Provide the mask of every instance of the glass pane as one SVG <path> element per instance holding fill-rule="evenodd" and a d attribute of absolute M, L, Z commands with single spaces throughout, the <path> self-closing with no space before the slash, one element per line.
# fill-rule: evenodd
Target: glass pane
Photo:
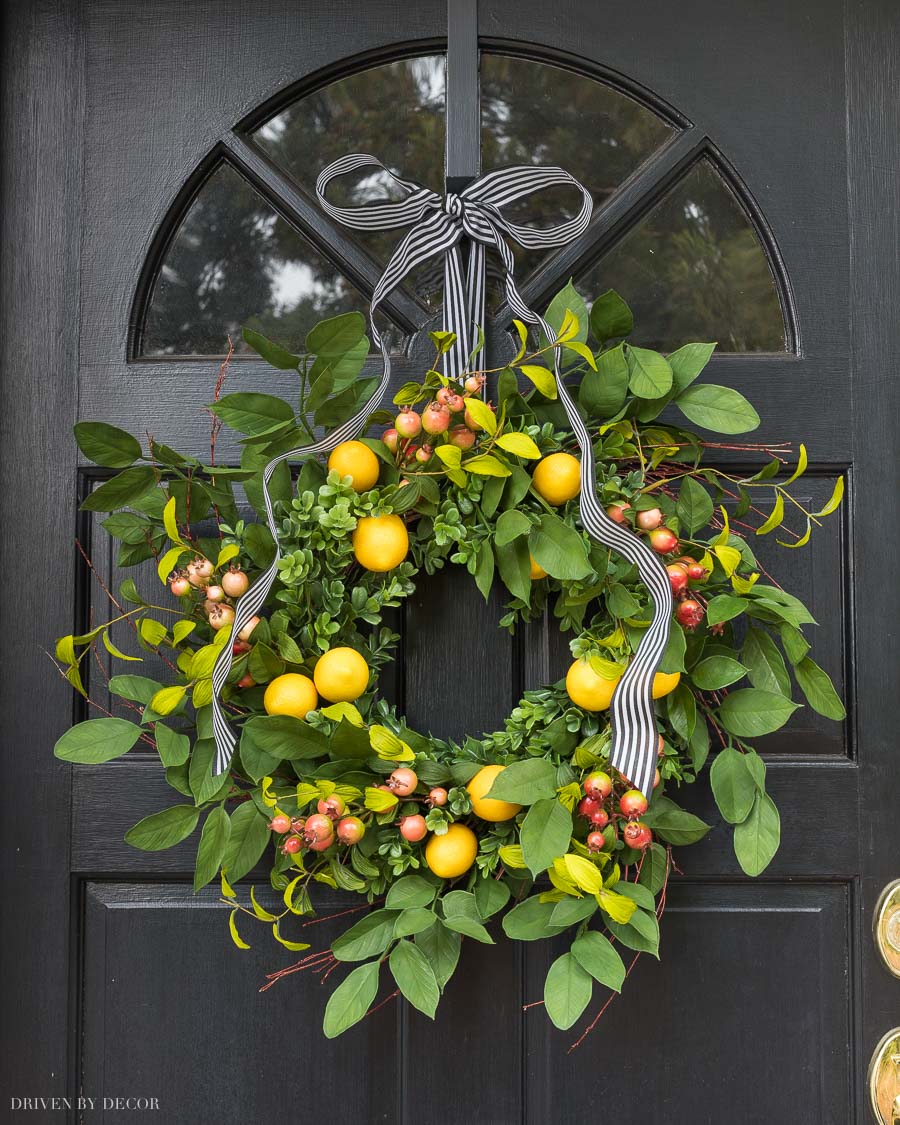
<path fill-rule="evenodd" d="M 445 62 L 443 54 L 401 60 L 343 78 L 297 101 L 254 133 L 253 140 L 292 178 L 312 193 L 320 169 L 339 157 L 356 152 L 372 154 L 404 179 L 413 180 L 443 193 L 445 133 Z M 348 207 L 399 195 L 383 174 L 361 174 L 343 177 L 329 188 L 329 200 Z M 375 258 L 385 261 L 402 237 L 402 232 L 353 232 L 355 236 Z"/>
<path fill-rule="evenodd" d="M 223 164 L 202 186 L 168 248 L 152 294 L 144 326 L 143 355 L 217 355 L 226 352 L 229 333 L 238 352 L 247 350 L 241 338 L 241 326 L 250 326 L 296 351 L 302 351 L 306 332 L 319 319 L 355 309 L 367 312 L 366 301 L 316 249 L 275 213 L 261 197 L 231 168 Z"/>
<path fill-rule="evenodd" d="M 674 128 L 630 97 L 599 82 L 546 63 L 485 53 L 481 58 L 481 108 L 483 167 L 485 171 L 514 164 L 554 164 L 566 169 L 590 191 L 596 208 L 603 204 L 636 169 L 673 134 Z M 535 195 L 503 210 L 512 220 L 545 227 L 573 215 L 581 206 L 578 192 L 558 187 Z M 542 252 L 516 252 L 517 274 L 525 275 L 543 258 Z"/>
<path fill-rule="evenodd" d="M 617 290 L 634 310 L 637 343 L 668 352 L 690 340 L 717 341 L 719 352 L 778 352 L 786 349 L 782 312 L 766 254 L 741 207 L 710 163 L 704 160 L 577 282 L 576 286 L 589 300 L 610 288 Z"/>

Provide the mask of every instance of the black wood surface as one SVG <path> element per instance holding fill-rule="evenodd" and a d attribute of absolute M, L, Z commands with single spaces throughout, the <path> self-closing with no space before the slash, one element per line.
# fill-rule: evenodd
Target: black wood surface
<path fill-rule="evenodd" d="M 481 44 L 579 69 L 637 97 L 682 130 L 598 214 L 582 244 L 549 260 L 525 293 L 538 302 L 635 223 L 702 152 L 737 186 L 773 264 L 788 327 L 788 354 L 717 357 L 708 378 L 743 389 L 761 409 L 760 439 L 806 439 L 814 465 L 805 494 L 818 501 L 844 473 L 850 502 L 805 551 L 773 558 L 774 574 L 809 601 L 819 622 L 815 651 L 852 704 L 843 726 L 801 711 L 789 728 L 761 744 L 783 820 L 783 850 L 761 881 L 741 879 L 726 830 L 703 786 L 684 800 L 715 826 L 707 840 L 683 852 L 663 922 L 662 963 L 640 959 L 625 991 L 583 1047 L 565 1054 L 575 1036 L 554 1033 L 538 1007 L 550 946 L 468 948 L 434 1025 L 394 1001 L 333 1045 L 318 1032 L 325 989 L 293 977 L 260 996 L 263 974 L 294 960 L 259 931 L 248 953 L 232 947 L 214 892 L 191 895 L 194 842 L 159 854 L 136 853 L 121 841 L 127 826 L 176 798 L 147 754 L 72 772 L 49 753 L 73 714 L 69 693 L 40 650 L 73 625 L 74 592 L 82 616 L 102 604 L 75 566 L 68 532 L 90 536 L 100 572 L 116 577 L 97 528 L 75 516 L 76 499 L 98 475 L 78 461 L 69 433 L 75 417 L 101 418 L 202 454 L 208 436 L 203 411 L 218 363 L 132 359 L 142 291 L 189 186 L 219 153 L 238 164 L 278 212 L 302 228 L 313 219 L 308 200 L 249 145 L 245 127 L 293 87 L 397 51 L 432 50 L 446 39 L 446 8 L 440 0 L 286 4 L 281 0 L 188 5 L 172 0 L 46 0 L 9 5 L 4 41 L 3 319 L 2 324 L 3 692 L 6 733 L 2 763 L 0 962 L 3 974 L 1 1106 L 10 1095 L 157 1095 L 160 1122 L 292 1120 L 309 1114 L 309 1098 L 326 1089 L 344 1114 L 362 1122 L 560 1123 L 618 1115 L 640 1123 L 842 1124 L 865 1121 L 864 1075 L 870 1049 L 900 1015 L 900 989 L 875 962 L 868 923 L 880 887 L 896 875 L 900 844 L 892 703 L 897 697 L 896 483 L 898 318 L 898 18 L 890 0 L 822 0 L 813 13 L 805 3 L 595 5 L 502 0 L 476 5 Z M 449 571 L 423 581 L 404 613 L 395 688 L 412 723 L 451 736 L 493 728 L 525 689 L 559 676 L 568 652 L 552 617 L 511 638 L 495 628 L 503 597 L 484 604 L 463 575 Z M 475 172 L 473 101 L 460 101 L 449 173 Z M 363 291 L 374 283 L 372 261 L 320 225 L 317 232 Z M 474 1 L 450 7 L 469 48 L 450 69 L 450 85 L 470 83 Z M 233 364 L 230 390 L 288 387 L 250 359 Z M 428 316 L 416 300 L 399 294 L 391 313 L 409 331 Z M 418 369 L 417 346 L 395 364 L 398 383 Z M 61 1120 L 61 1114 L 33 1112 L 12 1120 Z M 84 1120 L 132 1120 L 110 1111 Z"/>

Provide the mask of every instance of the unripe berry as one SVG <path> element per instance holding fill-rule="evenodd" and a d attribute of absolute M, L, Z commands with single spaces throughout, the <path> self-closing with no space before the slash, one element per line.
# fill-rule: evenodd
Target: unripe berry
<path fill-rule="evenodd" d="M 474 444 L 476 440 L 476 434 L 466 426 L 462 425 L 457 425 L 450 430 L 449 437 L 449 443 L 458 447 L 464 450 L 470 449 Z"/>
<path fill-rule="evenodd" d="M 399 767 L 392 772 L 388 780 L 388 788 L 396 795 L 402 797 L 408 796 L 414 792 L 418 782 L 417 776 L 413 770 L 405 767 Z"/>
<path fill-rule="evenodd" d="M 436 401 L 428 405 L 422 414 L 422 427 L 429 434 L 436 435 L 444 432 L 448 429 L 450 422 L 450 412 L 448 407 Z"/>
<path fill-rule="evenodd" d="M 435 787 L 430 790 L 428 798 L 429 803 L 434 807 L 441 807 L 447 804 L 448 797 L 448 793 L 446 789 L 442 787 Z"/>
<path fill-rule="evenodd" d="M 645 510 L 638 512 L 636 519 L 636 523 L 639 528 L 643 530 L 649 531 L 659 527 L 663 521 L 663 513 L 658 507 L 653 509 Z"/>
<path fill-rule="evenodd" d="M 621 812 L 626 816 L 630 818 L 637 817 L 644 814 L 648 807 L 648 803 L 645 797 L 639 790 L 632 789 L 625 792 L 621 797 L 619 801 L 619 807 Z"/>
<path fill-rule="evenodd" d="M 259 616 L 253 616 L 239 632 L 239 639 L 245 642 L 249 641 L 252 634 L 260 622 Z"/>
<path fill-rule="evenodd" d="M 485 376 L 482 374 L 474 374 L 467 377 L 464 383 L 465 390 L 470 394 L 474 394 L 479 392 L 483 386 L 485 381 Z"/>
<path fill-rule="evenodd" d="M 301 850 L 302 844 L 302 839 L 298 836 L 293 835 L 286 838 L 284 841 L 281 849 L 284 854 L 296 854 Z"/>
<path fill-rule="evenodd" d="M 173 578 L 170 583 L 170 589 L 173 595 L 180 597 L 190 593 L 191 585 L 186 575 L 182 572 L 178 572 Z"/>
<path fill-rule="evenodd" d="M 321 813 L 317 813 L 307 817 L 304 829 L 304 835 L 308 843 L 320 842 L 324 840 L 331 840 L 334 834 L 334 827 L 329 817 Z"/>
<path fill-rule="evenodd" d="M 626 510 L 630 509 L 631 505 L 626 503 L 624 504 L 618 504 L 610 505 L 606 510 L 608 516 L 616 523 L 623 524 L 627 523 L 625 514 Z"/>
<path fill-rule="evenodd" d="M 649 533 L 649 537 L 651 546 L 657 553 L 664 554 L 669 554 L 675 551 L 678 546 L 678 540 L 675 534 L 667 527 L 657 527 Z"/>
<path fill-rule="evenodd" d="M 639 821 L 631 821 L 623 828 L 623 840 L 627 846 L 635 849 L 642 850 L 648 846 L 652 841 L 652 832 L 646 825 Z"/>
<path fill-rule="evenodd" d="M 688 572 L 686 568 L 679 563 L 670 564 L 666 567 L 673 595 L 677 597 L 686 590 L 688 583 Z"/>
<path fill-rule="evenodd" d="M 348 846 L 358 843 L 363 837 L 365 833 L 365 827 L 362 821 L 356 816 L 342 818 L 337 824 L 336 833 L 340 842 Z"/>
<path fill-rule="evenodd" d="M 286 814 L 276 814 L 268 824 L 269 831 L 281 834 L 286 833 L 291 827 L 291 820 Z"/>
<path fill-rule="evenodd" d="M 425 464 L 430 461 L 433 455 L 433 447 L 429 444 L 424 444 L 416 451 L 415 456 L 416 461 L 420 463 Z"/>
<path fill-rule="evenodd" d="M 218 630 L 233 623 L 235 614 L 233 608 L 229 605 L 221 605 L 213 604 L 209 612 L 209 623 L 214 630 Z"/>
<path fill-rule="evenodd" d="M 584 791 L 587 797 L 594 799 L 596 801 L 601 801 L 606 799 L 612 791 L 613 786 L 611 777 L 605 772 L 599 771 L 593 773 L 586 778 L 583 784 Z"/>
<path fill-rule="evenodd" d="M 427 833 L 427 829 L 425 818 L 419 814 L 414 814 L 403 818 L 400 822 L 400 831 L 404 838 L 411 842 L 417 842 L 423 839 Z"/>
<path fill-rule="evenodd" d="M 382 441 L 391 453 L 396 453 L 399 444 L 400 436 L 395 426 L 385 429 L 382 435 Z"/>
<path fill-rule="evenodd" d="M 221 581 L 222 588 L 229 597 L 238 598 L 242 596 L 247 590 L 249 586 L 249 578 L 243 571 L 236 567 L 232 567 L 223 574 Z"/>
<path fill-rule="evenodd" d="M 344 814 L 346 807 L 344 800 L 339 795 L 335 793 L 326 798 L 319 800 L 317 804 L 318 813 L 322 814 L 328 817 L 333 821 L 339 820 Z"/>
<path fill-rule="evenodd" d="M 210 584 L 206 589 L 206 601 L 213 604 L 221 602 L 225 599 L 226 595 L 225 591 L 222 586 Z"/>
<path fill-rule="evenodd" d="M 420 416 L 415 411 L 411 410 L 408 406 L 404 406 L 396 417 L 395 422 L 395 428 L 402 438 L 409 438 L 414 437 L 421 431 L 422 423 Z"/>
<path fill-rule="evenodd" d="M 460 413 L 464 411 L 465 407 L 465 400 L 462 395 L 453 392 L 447 399 L 445 405 L 447 406 L 451 413 Z"/>

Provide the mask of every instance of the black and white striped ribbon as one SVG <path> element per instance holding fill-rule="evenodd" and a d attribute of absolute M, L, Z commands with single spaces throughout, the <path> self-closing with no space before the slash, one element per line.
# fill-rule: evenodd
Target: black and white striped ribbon
<path fill-rule="evenodd" d="M 235 606 L 234 638 L 261 609 L 278 573 L 278 531 L 267 486 L 280 463 L 332 451 L 337 445 L 358 435 L 384 395 L 390 377 L 390 358 L 374 318 L 379 304 L 410 272 L 431 259 L 443 255 L 445 268 L 444 327 L 458 338 L 446 357 L 446 376 L 458 381 L 475 346 L 477 328 L 485 323 L 485 252 L 489 247 L 499 253 L 504 269 L 506 297 L 518 319 L 539 326 L 550 340 L 554 330 L 525 304 L 514 281 L 514 260 L 507 239 L 531 250 L 561 246 L 582 234 L 591 219 L 592 200 L 585 188 L 562 168 L 518 166 L 491 172 L 446 197 L 394 175 L 370 154 L 350 154 L 325 167 L 316 181 L 319 204 L 335 220 L 358 231 L 410 228 L 390 258 L 373 293 L 370 309 L 371 336 L 383 355 L 383 374 L 374 395 L 355 416 L 321 441 L 278 455 L 263 471 L 263 490 L 267 521 L 276 543 L 276 558 Z M 591 438 L 564 384 L 556 348 L 554 366 L 558 393 L 581 450 L 580 518 L 588 534 L 635 565 L 655 604 L 652 621 L 613 695 L 611 763 L 649 798 L 656 766 L 658 739 L 651 691 L 653 679 L 667 644 L 672 608 L 672 595 L 667 574 L 659 558 L 641 539 L 608 517 L 596 494 L 594 453 Z M 553 227 L 537 229 L 508 222 L 501 208 L 538 191 L 563 184 L 580 190 L 583 202 L 578 215 Z M 399 200 L 356 207 L 337 207 L 324 197 L 331 180 L 364 167 L 380 168 L 405 195 Z M 213 670 L 213 728 L 217 748 L 215 772 L 221 775 L 229 766 L 237 740 L 221 706 L 220 696 L 232 664 L 232 644 L 225 644 Z M 469 245 L 468 262 L 464 265 L 460 242 L 465 238 Z"/>

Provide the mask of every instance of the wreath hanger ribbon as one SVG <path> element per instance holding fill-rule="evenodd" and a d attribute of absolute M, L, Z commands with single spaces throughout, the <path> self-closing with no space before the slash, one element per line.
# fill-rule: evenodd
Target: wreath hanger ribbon
<path fill-rule="evenodd" d="M 516 285 L 510 240 L 527 249 L 545 249 L 567 244 L 587 229 L 593 205 L 588 191 L 570 174 L 555 166 L 516 166 L 490 172 L 467 185 L 461 192 L 440 196 L 431 189 L 397 177 L 369 154 L 350 154 L 330 164 L 320 174 L 315 185 L 319 204 L 328 215 L 348 228 L 366 231 L 410 228 L 391 256 L 373 292 L 370 308 L 371 335 L 382 353 L 383 374 L 374 394 L 353 417 L 320 441 L 281 454 L 264 467 L 263 490 L 267 521 L 277 549 L 272 564 L 237 602 L 231 636 L 236 637 L 263 606 L 277 576 L 279 558 L 278 529 L 267 485 L 281 462 L 323 454 L 364 431 L 369 415 L 380 406 L 390 379 L 390 356 L 374 320 L 379 303 L 415 268 L 432 258 L 444 256 L 444 328 L 458 337 L 446 356 L 446 376 L 458 382 L 475 347 L 475 331 L 484 323 L 486 247 L 498 252 L 503 266 L 507 300 L 515 315 L 526 323 L 538 325 L 549 340 L 556 337 L 549 325 L 523 301 Z M 560 348 L 554 349 L 554 373 L 558 394 L 581 451 L 580 515 L 583 527 L 599 543 L 617 552 L 637 568 L 640 579 L 649 589 L 654 605 L 653 619 L 615 690 L 611 705 L 611 764 L 649 798 L 656 768 L 658 739 L 652 695 L 653 679 L 668 642 L 673 599 L 667 573 L 658 556 L 640 538 L 608 517 L 596 494 L 595 458 L 592 440 L 564 383 L 560 369 Z M 582 195 L 582 207 L 575 217 L 546 229 L 513 224 L 501 214 L 503 207 L 545 188 L 564 185 L 576 188 Z M 367 166 L 383 170 L 404 194 L 401 199 L 356 207 L 338 207 L 328 202 L 324 194 L 333 179 Z M 212 677 L 213 730 L 217 748 L 215 774 L 226 772 L 238 741 L 219 700 L 234 659 L 231 642 L 225 644 L 216 661 Z M 468 262 L 464 266 L 461 243 L 465 237 L 469 245 Z"/>

